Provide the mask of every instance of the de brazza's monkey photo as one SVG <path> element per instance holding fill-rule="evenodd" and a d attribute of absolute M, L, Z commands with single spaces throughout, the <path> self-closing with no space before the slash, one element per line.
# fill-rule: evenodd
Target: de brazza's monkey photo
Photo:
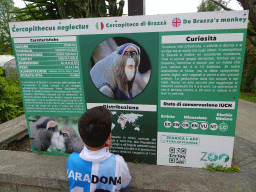
<path fill-rule="evenodd" d="M 132 43 L 126 43 L 116 48 L 117 49 L 104 58 L 98 61 L 92 68 L 90 72 L 91 78 L 93 82 L 100 92 L 111 98 L 123 100 L 133 98 L 135 95 L 132 94 L 132 90 L 140 62 L 140 56 L 141 52 L 139 47 Z"/>
<path fill-rule="evenodd" d="M 49 117 L 42 117 L 39 119 L 34 123 L 30 124 L 31 137 L 33 144 L 34 150 L 38 151 L 38 150 L 42 151 L 46 151 L 51 148 L 56 148 L 54 147 L 60 148 L 64 147 L 64 145 L 61 141 L 60 143 L 59 139 L 58 124 L 53 118 Z"/>
<path fill-rule="evenodd" d="M 84 144 L 81 138 L 74 128 L 68 126 L 64 126 L 62 129 L 63 123 L 60 127 L 58 122 L 52 117 L 41 117 L 34 122 L 29 125 L 31 134 L 31 138 L 33 143 L 33 146 L 34 150 L 39 151 L 57 152 L 66 153 L 81 152 L 84 146 Z M 62 122 L 64 122 L 65 121 L 61 118 L 57 118 Z"/>

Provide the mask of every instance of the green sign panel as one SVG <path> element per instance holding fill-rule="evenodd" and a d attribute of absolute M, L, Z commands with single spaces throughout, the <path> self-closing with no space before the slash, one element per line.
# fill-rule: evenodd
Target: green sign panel
<path fill-rule="evenodd" d="M 243 60 L 245 43 L 243 39 L 246 35 L 246 30 L 225 30 L 224 34 L 222 30 L 204 31 L 204 33 L 197 31 L 183 33 L 179 36 L 172 33 L 160 33 L 160 40 L 159 75 L 160 76 L 158 98 L 160 104 L 158 116 L 159 124 L 158 130 L 161 132 L 169 132 L 171 130 L 176 133 L 185 133 L 211 135 L 234 136 L 235 134 L 236 114 L 238 101 Z M 221 128 L 224 121 L 226 125 L 226 129 Z M 172 123 L 168 126 L 164 125 L 169 121 Z"/>

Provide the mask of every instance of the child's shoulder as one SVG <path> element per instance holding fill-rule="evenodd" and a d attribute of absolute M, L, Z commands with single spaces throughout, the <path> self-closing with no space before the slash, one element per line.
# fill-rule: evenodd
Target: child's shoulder
<path fill-rule="evenodd" d="M 114 155 L 116 159 L 116 161 L 121 162 L 125 162 L 124 158 L 121 156 L 117 154 L 113 154 L 112 152 L 113 157 Z"/>
<path fill-rule="evenodd" d="M 76 152 L 72 152 L 74 153 L 71 153 L 69 157 L 74 157 L 79 156 L 80 153 Z"/>
<path fill-rule="evenodd" d="M 81 153 L 75 152 L 74 152 L 71 154 L 70 155 L 68 159 L 68 161 L 76 161 L 80 158 L 79 155 Z"/>

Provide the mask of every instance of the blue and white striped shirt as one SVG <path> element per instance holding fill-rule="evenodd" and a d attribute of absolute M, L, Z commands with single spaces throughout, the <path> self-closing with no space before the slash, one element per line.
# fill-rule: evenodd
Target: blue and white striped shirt
<path fill-rule="evenodd" d="M 69 182 L 69 188 L 70 192 L 86 192 L 105 191 L 114 192 L 123 189 L 127 188 L 130 182 L 131 178 L 128 167 L 124 160 L 121 156 L 110 153 L 107 147 L 97 151 L 90 151 L 85 146 L 83 150 L 80 154 L 75 152 L 70 155 L 67 164 L 67 175 Z"/>

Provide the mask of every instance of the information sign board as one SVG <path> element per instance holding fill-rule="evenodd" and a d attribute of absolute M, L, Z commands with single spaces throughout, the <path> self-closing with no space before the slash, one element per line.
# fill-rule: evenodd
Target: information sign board
<path fill-rule="evenodd" d="M 224 12 L 193 13 L 166 15 L 77 19 L 45 21 L 17 22 L 10 23 L 11 34 L 22 92 L 23 101 L 30 134 L 32 141 L 33 152 L 41 151 L 46 154 L 65 155 L 81 150 L 83 145 L 78 133 L 77 122 L 79 118 L 86 110 L 96 106 L 103 106 L 109 109 L 113 114 L 112 137 L 113 146 L 112 152 L 120 154 L 128 161 L 132 161 L 163 165 L 195 167 L 203 167 L 210 163 L 230 166 L 232 157 L 234 141 L 238 101 L 245 47 L 248 18 L 248 11 L 230 11 Z"/>

